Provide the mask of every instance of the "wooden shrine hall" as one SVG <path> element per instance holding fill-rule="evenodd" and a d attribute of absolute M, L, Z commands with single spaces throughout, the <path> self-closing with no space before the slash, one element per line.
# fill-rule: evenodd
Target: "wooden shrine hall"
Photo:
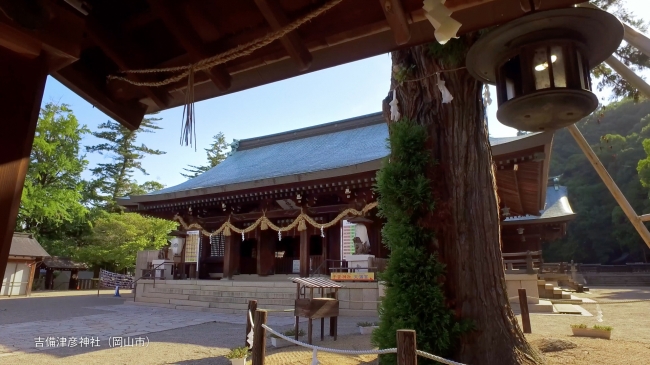
<path fill-rule="evenodd" d="M 0 3 L 0 174 L 0 273 L 5 270 L 47 76 L 51 76 L 110 117 L 130 129 L 137 129 L 145 114 L 184 105 L 188 93 L 197 101 L 208 99 L 408 47 L 435 41 L 441 22 L 431 21 L 432 10 L 423 8 L 423 0 L 237 0 L 192 1 L 150 0 L 50 0 L 26 1 L 4 0 Z M 434 16 L 443 17 L 444 24 L 452 25 L 454 36 L 510 22 L 532 12 L 571 7 L 583 0 L 546 0 L 539 2 L 515 0 L 447 0 Z M 294 182 L 278 182 L 274 184 L 273 199 L 288 198 L 292 184 L 306 193 L 306 197 L 320 196 L 323 202 L 301 201 L 302 210 L 337 205 L 365 199 L 370 201 L 371 170 L 355 172 L 348 170 L 341 181 L 335 176 L 314 177 L 309 184 Z M 257 205 L 257 209 L 264 207 L 260 195 L 270 201 L 270 185 L 263 186 L 268 190 L 253 191 L 257 186 L 238 185 L 240 198 L 220 192 L 212 198 L 241 216 Z M 216 205 L 192 206 L 194 218 L 215 215 Z M 533 209 L 540 196 L 528 200 L 512 201 L 512 211 Z M 144 73 L 124 73 L 124 71 L 151 68 L 181 70 L 178 74 Z M 194 193 L 168 200 L 188 208 L 197 198 Z M 334 183 L 349 186 L 358 196 L 330 192 Z M 324 218 L 332 213 L 328 210 L 313 210 L 307 213 Z M 259 195 L 241 197 L 241 191 L 255 192 Z M 253 145 L 253 141 L 243 142 L 242 152 Z M 145 202 L 143 208 L 150 209 L 153 202 Z M 156 214 L 170 214 L 159 209 Z"/>
<path fill-rule="evenodd" d="M 381 112 L 293 131 L 233 142 L 230 156 L 219 165 L 199 176 L 176 186 L 148 194 L 120 199 L 119 203 L 130 211 L 178 221 L 182 230 L 195 231 L 199 250 L 190 256 L 195 257 L 184 271 L 191 277 L 207 279 L 213 274 L 223 274 L 224 279 L 239 274 L 293 274 L 292 262 L 300 260 L 299 275 L 306 278 L 318 268 L 324 260 L 331 260 L 325 267 L 326 272 L 342 260 L 341 228 L 342 220 L 361 221 L 367 229 L 370 254 L 378 258 L 387 258 L 390 254 L 381 242 L 382 220 L 376 216 L 374 185 L 376 174 L 389 151 L 387 146 L 388 128 Z M 561 237 L 566 222 L 574 216 L 566 198 L 566 187 L 554 186 L 547 187 L 550 151 L 553 132 L 544 132 L 522 136 L 491 139 L 502 216 L 503 252 L 539 251 L 543 239 Z M 526 231 L 525 236 L 518 233 L 517 229 Z M 198 276 L 194 275 L 194 267 L 198 267 Z"/>

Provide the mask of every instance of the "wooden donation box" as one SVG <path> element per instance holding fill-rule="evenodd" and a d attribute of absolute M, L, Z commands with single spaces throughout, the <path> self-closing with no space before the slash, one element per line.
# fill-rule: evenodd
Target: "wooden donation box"
<path fill-rule="evenodd" d="M 337 320 L 339 313 L 338 289 L 343 286 L 326 278 L 291 278 L 292 282 L 296 283 L 297 288 L 294 313 L 295 317 L 295 339 L 298 340 L 299 326 L 299 317 L 308 318 L 308 343 L 312 344 L 313 319 L 321 319 L 321 342 L 324 338 L 324 332 L 325 318 L 330 318 L 330 334 L 336 341 L 337 335 Z M 314 298 L 314 289 L 316 289 L 316 293 L 319 297 Z"/>

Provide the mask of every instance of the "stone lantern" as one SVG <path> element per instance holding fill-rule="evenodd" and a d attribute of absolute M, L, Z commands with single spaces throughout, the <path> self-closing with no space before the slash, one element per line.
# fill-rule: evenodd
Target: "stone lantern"
<path fill-rule="evenodd" d="M 565 8 L 532 13 L 497 28 L 479 39 L 472 47 L 467 56 L 466 65 L 470 73 L 483 83 L 496 84 L 498 105 L 497 118 L 503 124 L 523 131 L 541 131 L 559 129 L 577 122 L 591 113 L 598 105 L 598 99 L 591 91 L 590 70 L 611 56 L 623 39 L 624 27 L 615 16 L 603 11 L 589 8 Z"/>

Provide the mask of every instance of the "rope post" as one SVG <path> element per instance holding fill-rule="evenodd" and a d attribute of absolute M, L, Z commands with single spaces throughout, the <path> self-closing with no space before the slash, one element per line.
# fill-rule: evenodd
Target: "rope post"
<path fill-rule="evenodd" d="M 268 313 L 264 310 L 259 310 L 259 309 L 255 311 L 254 322 L 255 323 L 254 334 L 252 357 L 252 365 L 264 365 L 265 358 L 266 338 L 266 329 L 262 325 L 267 323 L 267 317 Z"/>
<path fill-rule="evenodd" d="M 256 313 L 257 307 L 257 300 L 249 300 L 248 305 L 248 310 L 246 314 L 246 327 L 245 338 L 245 342 L 244 346 L 248 347 L 248 335 L 251 331 L 252 325 L 250 321 L 250 317 L 248 313 L 252 313 L 252 314 Z"/>
<path fill-rule="evenodd" d="M 397 330 L 397 365 L 417 365 L 416 342 L 416 332 L 413 330 Z"/>
<path fill-rule="evenodd" d="M 523 288 L 518 289 L 521 312 L 523 328 L 524 333 L 532 333 L 531 328 L 530 320 L 529 311 L 527 300 L 526 290 L 527 289 Z"/>

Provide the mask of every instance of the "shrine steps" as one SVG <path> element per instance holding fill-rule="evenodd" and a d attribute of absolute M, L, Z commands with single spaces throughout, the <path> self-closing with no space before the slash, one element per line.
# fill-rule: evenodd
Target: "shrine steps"
<path fill-rule="evenodd" d="M 188 280 L 182 281 L 156 280 L 154 287 L 153 280 L 140 280 L 137 284 L 134 301 L 128 304 L 154 306 L 177 309 L 245 315 L 250 300 L 257 300 L 258 308 L 272 310 L 274 316 L 292 316 L 293 312 L 280 312 L 280 310 L 293 309 L 296 292 L 296 284 L 286 281 L 240 281 Z M 345 283 L 344 288 L 339 289 L 340 309 L 340 316 L 377 316 L 378 286 L 376 282 L 367 283 Z M 320 297 L 319 293 L 315 291 L 313 296 Z"/>

